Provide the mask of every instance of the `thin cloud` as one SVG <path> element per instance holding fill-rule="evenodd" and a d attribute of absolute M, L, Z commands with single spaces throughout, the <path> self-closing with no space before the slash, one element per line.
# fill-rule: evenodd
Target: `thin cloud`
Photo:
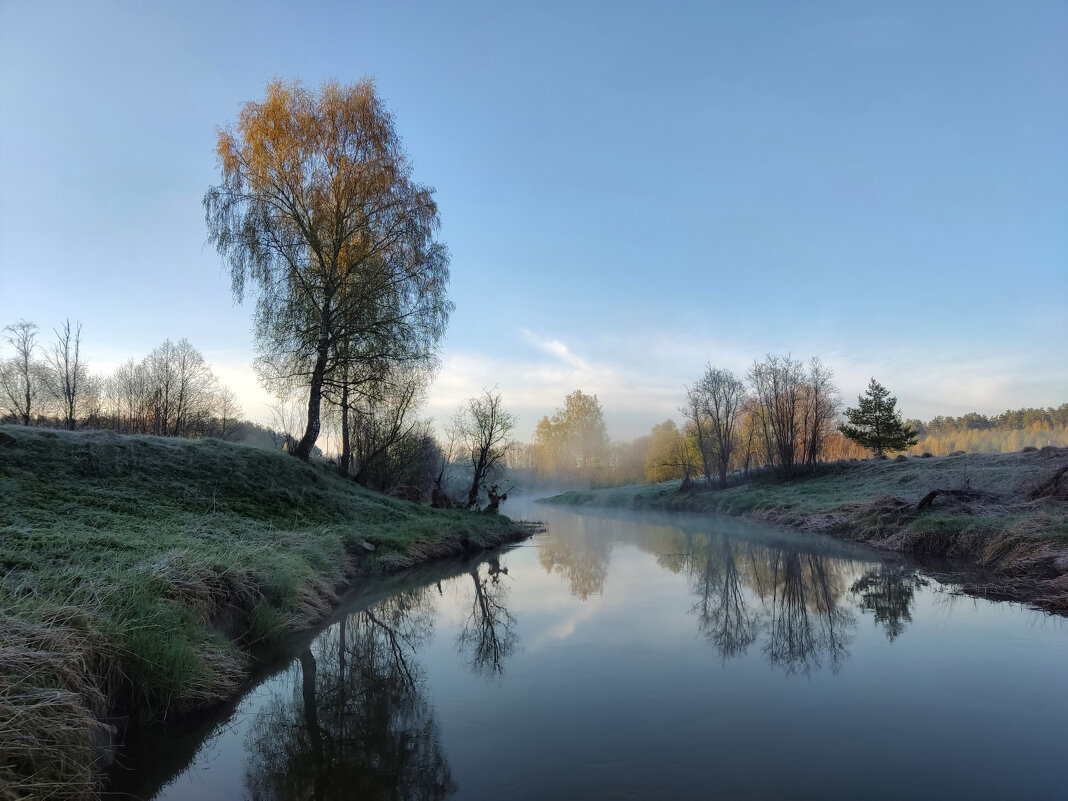
<path fill-rule="evenodd" d="M 523 329 L 522 333 L 525 340 L 536 348 L 554 356 L 562 362 L 580 370 L 590 370 L 589 364 L 582 358 L 572 353 L 564 343 L 557 339 L 542 339 L 527 329 Z"/>

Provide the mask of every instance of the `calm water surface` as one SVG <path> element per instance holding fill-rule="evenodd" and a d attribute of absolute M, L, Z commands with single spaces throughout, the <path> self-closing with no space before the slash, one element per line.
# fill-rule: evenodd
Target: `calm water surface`
<path fill-rule="evenodd" d="M 216 721 L 158 744 L 123 776 L 122 789 L 134 797 L 176 801 L 216 799 L 846 799 L 869 798 L 1054 799 L 1068 797 L 1068 630 L 1064 620 L 1020 607 L 964 598 L 915 567 L 843 543 L 732 520 L 581 513 L 519 501 L 505 509 L 512 517 L 546 520 L 549 532 L 505 553 L 393 580 L 351 600 L 315 638 L 294 647 L 292 657 Z"/>

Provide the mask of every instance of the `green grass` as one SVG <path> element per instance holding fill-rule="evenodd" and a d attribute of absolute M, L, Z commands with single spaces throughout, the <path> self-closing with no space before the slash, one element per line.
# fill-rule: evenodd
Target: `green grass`
<path fill-rule="evenodd" d="M 0 427 L 0 740 L 0 752 L 15 755 L 0 763 L 0 782 L 27 782 L 34 772 L 48 769 L 49 754 L 63 745 L 46 729 L 36 740 L 45 750 L 6 748 L 24 735 L 1 720 L 14 720 L 33 699 L 49 692 L 89 698 L 87 722 L 108 712 L 148 719 L 185 713 L 232 696 L 247 673 L 250 650 L 322 618 L 355 572 L 393 569 L 448 552 L 515 539 L 518 530 L 507 518 L 421 507 L 364 490 L 325 466 L 304 464 L 286 454 L 225 443 Z M 75 672 L 35 670 L 33 660 L 75 661 L 83 667 Z M 87 792 L 84 782 L 67 786 L 69 798 Z M 62 781 L 38 796 L 64 796 Z M 84 752 L 87 735 L 83 730 L 73 739 Z"/>

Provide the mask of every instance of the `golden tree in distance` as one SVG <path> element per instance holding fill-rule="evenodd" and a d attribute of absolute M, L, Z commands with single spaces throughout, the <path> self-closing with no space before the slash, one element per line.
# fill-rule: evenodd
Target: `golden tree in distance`
<path fill-rule="evenodd" d="M 369 391 L 398 363 L 430 366 L 453 305 L 446 298 L 449 259 L 446 247 L 434 239 L 440 223 L 432 189 L 413 182 L 410 164 L 388 113 L 369 78 L 347 86 L 331 82 L 312 92 L 299 83 L 271 82 L 262 101 L 245 103 L 236 125 L 219 130 L 217 150 L 223 182 L 209 189 L 204 199 L 209 238 L 230 266 L 234 296 L 242 300 L 250 283 L 256 293 L 255 328 L 260 378 L 270 387 L 308 386 L 307 426 L 293 453 L 307 460 L 320 431 L 323 388 Z"/>
<path fill-rule="evenodd" d="M 601 478 L 607 465 L 610 445 L 600 403 L 596 395 L 589 395 L 577 389 L 565 397 L 564 407 L 557 409 L 552 418 L 543 417 L 536 426 L 535 441 L 539 478 L 556 480 L 572 480 L 581 479 L 591 483 Z"/>

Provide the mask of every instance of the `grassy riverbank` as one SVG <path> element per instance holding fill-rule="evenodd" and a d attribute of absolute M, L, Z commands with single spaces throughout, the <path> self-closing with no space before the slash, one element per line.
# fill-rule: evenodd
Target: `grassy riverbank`
<path fill-rule="evenodd" d="M 769 474 L 721 491 L 679 492 L 679 482 L 567 493 L 548 499 L 548 503 L 741 515 L 863 542 L 888 550 L 966 560 L 984 571 L 984 580 L 967 588 L 987 596 L 1025 601 L 1064 615 L 1068 610 L 1068 448 L 1045 448 L 1039 451 L 1004 454 L 960 454 L 942 457 L 830 464 L 788 480 Z"/>
<path fill-rule="evenodd" d="M 521 539 L 527 532 L 503 517 L 420 507 L 363 490 L 322 465 L 307 465 L 285 454 L 225 443 L 0 427 L 0 798 L 85 798 L 95 790 L 94 758 L 114 734 L 109 724 L 181 715 L 233 696 L 248 673 L 251 650 L 323 618 L 355 575 L 394 570 L 426 560 Z"/>

